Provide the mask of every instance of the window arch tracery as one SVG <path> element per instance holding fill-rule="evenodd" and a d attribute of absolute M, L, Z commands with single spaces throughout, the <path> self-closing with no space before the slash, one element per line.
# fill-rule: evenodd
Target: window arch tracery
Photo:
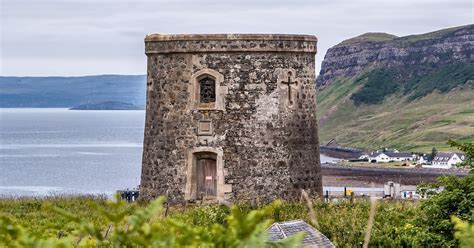
<path fill-rule="evenodd" d="M 199 102 L 202 103 L 211 103 L 216 101 L 216 90 L 215 79 L 211 78 L 211 77 L 207 75 L 200 79 L 199 82 L 200 92 L 199 97 Z"/>
<path fill-rule="evenodd" d="M 225 110 L 225 96 L 227 93 L 227 86 L 223 86 L 224 76 L 217 71 L 213 70 L 209 68 L 204 69 L 200 70 L 191 75 L 189 87 L 190 96 L 187 107 L 187 110 Z"/>

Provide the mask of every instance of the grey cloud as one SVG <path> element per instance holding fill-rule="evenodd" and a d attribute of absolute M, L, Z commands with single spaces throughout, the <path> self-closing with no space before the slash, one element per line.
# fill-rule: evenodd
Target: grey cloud
<path fill-rule="evenodd" d="M 447 27 L 473 23 L 472 0 L 401 0 L 395 1 L 373 0 L 355 0 L 351 1 L 335 0 L 291 0 L 242 0 L 236 1 L 214 0 L 159 0 L 137 1 L 115 0 L 77 0 L 73 1 L 55 0 L 40 1 L 36 0 L 1 0 L 0 19 L 0 59 L 0 75 L 76 75 L 109 73 L 126 74 L 135 74 L 144 73 L 146 68 L 143 41 L 144 36 L 149 33 L 296 33 L 315 34 L 319 38 L 317 62 L 320 63 L 327 49 L 343 40 L 366 32 L 379 31 L 402 35 L 427 32 Z"/>

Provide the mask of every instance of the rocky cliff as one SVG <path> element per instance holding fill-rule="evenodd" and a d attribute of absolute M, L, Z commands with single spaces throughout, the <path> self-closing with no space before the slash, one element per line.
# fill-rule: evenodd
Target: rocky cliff
<path fill-rule="evenodd" d="M 409 78 L 415 76 L 421 76 L 431 72 L 445 65 L 449 65 L 455 63 L 474 61 L 474 25 L 467 25 L 465 26 L 451 28 L 419 35 L 413 35 L 401 37 L 383 33 L 367 33 L 357 37 L 346 40 L 335 46 L 329 49 L 322 63 L 321 70 L 317 80 L 317 84 L 321 90 L 331 84 L 337 77 L 351 77 L 370 67 L 377 67 L 381 66 L 395 70 L 399 73 L 398 77 Z"/>

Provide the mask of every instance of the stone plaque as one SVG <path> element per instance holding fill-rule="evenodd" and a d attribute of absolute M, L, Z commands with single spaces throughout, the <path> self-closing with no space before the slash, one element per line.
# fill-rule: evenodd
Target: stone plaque
<path fill-rule="evenodd" d="M 212 122 L 209 120 L 200 120 L 198 126 L 198 135 L 212 135 Z"/>

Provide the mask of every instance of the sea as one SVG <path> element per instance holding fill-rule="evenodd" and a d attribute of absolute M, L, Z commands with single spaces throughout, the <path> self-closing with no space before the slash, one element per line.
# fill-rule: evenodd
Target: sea
<path fill-rule="evenodd" d="M 110 196 L 119 190 L 136 188 L 140 183 L 143 138 L 145 117 L 145 110 L 73 110 L 54 108 L 2 108 L 0 112 L 0 197 L 23 196 L 36 196 L 82 194 L 98 194 Z M 336 160 L 321 154 L 321 162 L 331 162 Z"/>

